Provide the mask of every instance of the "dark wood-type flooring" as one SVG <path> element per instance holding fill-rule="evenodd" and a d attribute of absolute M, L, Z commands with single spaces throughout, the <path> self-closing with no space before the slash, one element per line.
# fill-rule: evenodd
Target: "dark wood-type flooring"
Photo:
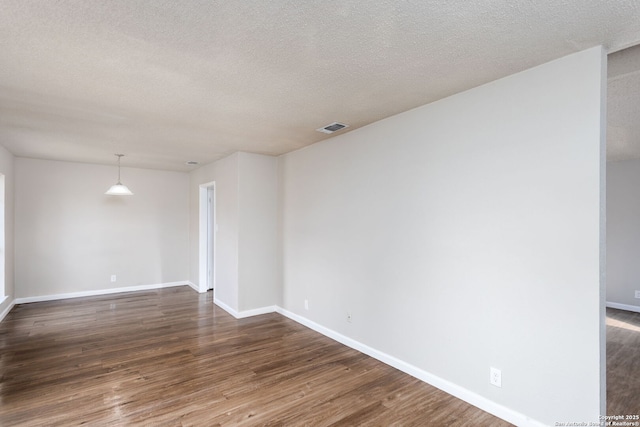
<path fill-rule="evenodd" d="M 270 314 L 237 320 L 213 304 L 210 294 L 198 294 L 187 287 L 17 305 L 0 325 L 0 426 L 56 426 L 60 425 L 231 426 L 328 426 L 332 425 L 383 426 L 501 426 L 509 424 L 374 359 L 333 341 L 278 314 Z"/>
<path fill-rule="evenodd" d="M 640 415 L 640 313 L 607 308 L 607 395 L 607 415 Z"/>

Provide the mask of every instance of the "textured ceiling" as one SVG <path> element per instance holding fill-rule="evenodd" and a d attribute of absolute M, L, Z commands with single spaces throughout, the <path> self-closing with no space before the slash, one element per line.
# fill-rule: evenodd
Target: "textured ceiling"
<path fill-rule="evenodd" d="M 329 137 L 314 130 L 335 121 L 351 124 L 343 133 L 389 116 L 579 50 L 602 44 L 611 52 L 640 43 L 640 3 L 636 0 L 471 1 L 391 0 L 224 1 L 200 0 L 0 0 L 0 143 L 17 156 L 112 164 L 116 152 L 126 153 L 122 165 L 187 171 L 186 160 L 208 163 L 237 150 L 279 155 Z"/>

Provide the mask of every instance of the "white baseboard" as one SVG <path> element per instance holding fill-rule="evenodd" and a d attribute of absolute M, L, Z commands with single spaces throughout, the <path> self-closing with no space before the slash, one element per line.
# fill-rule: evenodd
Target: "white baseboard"
<path fill-rule="evenodd" d="M 268 307 L 263 307 L 255 309 L 247 310 L 240 311 L 237 318 L 243 318 L 255 316 L 265 314 L 277 312 L 277 306 L 266 306 Z"/>
<path fill-rule="evenodd" d="M 73 298 L 104 295 L 116 293 L 150 290 L 171 287 L 188 285 L 188 281 L 180 281 L 178 282 L 171 282 L 158 284 L 140 285 L 125 287 L 85 291 L 57 294 L 30 297 L 18 298 L 14 300 L 14 304 L 22 304 L 27 303 L 48 301 Z"/>
<path fill-rule="evenodd" d="M 276 312 L 279 308 L 276 306 L 270 306 L 248 310 L 238 311 L 232 308 L 228 305 L 220 300 L 214 297 L 214 303 L 218 306 L 237 319 L 240 319 L 259 315 Z"/>
<path fill-rule="evenodd" d="M 190 286 L 192 288 L 197 292 L 200 293 L 205 293 L 209 290 L 207 289 L 200 289 L 200 287 L 194 283 L 190 281 L 186 282 L 186 284 Z"/>
<path fill-rule="evenodd" d="M 196 292 L 200 293 L 199 287 L 197 285 L 190 281 L 187 281 L 186 284 L 187 285 L 194 289 Z"/>
<path fill-rule="evenodd" d="M 612 308 L 629 311 L 636 312 L 640 313 L 640 306 L 630 305 L 617 303 L 613 302 L 608 302 L 607 300 L 606 305 L 606 307 Z"/>
<path fill-rule="evenodd" d="M 277 312 L 299 323 L 336 341 L 370 356 L 380 361 L 427 383 L 449 394 L 515 425 L 526 427 L 540 427 L 546 425 L 518 412 L 498 404 L 486 398 L 455 384 L 403 361 L 350 338 L 287 310 L 277 307 Z"/>
<path fill-rule="evenodd" d="M 9 304 L 0 314 L 0 322 L 2 321 L 15 305 L 15 300 L 14 300 L 9 303 Z M 7 296 L 5 296 L 0 303 L 1 304 L 9 297 Z"/>
<path fill-rule="evenodd" d="M 540 427 L 544 424 L 525 415 L 501 405 L 462 387 L 392 356 L 368 346 L 355 340 L 278 306 L 270 306 L 249 310 L 237 311 L 218 299 L 214 298 L 214 303 L 234 317 L 239 319 L 268 313 L 277 312 L 290 319 L 347 346 L 359 351 L 431 385 L 443 391 L 502 419 L 516 425 L 523 427 Z M 135 291 L 187 285 L 198 291 L 197 287 L 192 282 L 175 282 L 152 285 L 146 285 L 62 294 L 23 298 L 16 298 L 9 307 L 0 314 L 0 322 L 15 304 L 109 294 L 114 293 Z M 608 307 L 640 312 L 640 307 L 626 305 L 614 303 L 607 303 Z"/>
<path fill-rule="evenodd" d="M 229 306 L 225 303 L 218 299 L 214 297 L 214 304 L 221 308 L 235 318 L 238 319 L 238 312 L 234 309 Z"/>

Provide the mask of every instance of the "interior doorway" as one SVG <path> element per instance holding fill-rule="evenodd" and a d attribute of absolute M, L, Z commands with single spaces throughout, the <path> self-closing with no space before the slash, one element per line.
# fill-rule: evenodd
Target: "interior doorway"
<path fill-rule="evenodd" d="M 212 289 L 215 294 L 215 270 L 216 238 L 217 225 L 215 211 L 216 204 L 215 199 L 216 194 L 215 189 L 215 181 L 199 185 L 199 279 L 198 290 L 202 293 Z"/>
<path fill-rule="evenodd" d="M 207 290 L 214 290 L 214 284 L 213 279 L 214 277 L 214 247 L 215 225 L 215 210 L 213 205 L 214 191 L 214 187 L 212 186 L 207 187 L 207 260 Z"/>
<path fill-rule="evenodd" d="M 637 119 L 640 113 L 640 44 L 608 55 L 607 79 L 606 192 L 606 342 L 603 346 L 606 352 L 606 391 L 607 415 L 631 414 L 637 416 L 640 411 L 640 366 L 637 362 L 637 355 L 640 348 L 640 294 L 635 294 L 639 291 L 640 269 L 637 262 L 640 251 L 640 197 L 637 190 L 640 183 L 640 126 Z"/>
<path fill-rule="evenodd" d="M 5 175 L 0 174 L 0 303 L 2 303 L 6 296 L 5 283 L 5 264 L 6 260 L 5 241 Z"/>

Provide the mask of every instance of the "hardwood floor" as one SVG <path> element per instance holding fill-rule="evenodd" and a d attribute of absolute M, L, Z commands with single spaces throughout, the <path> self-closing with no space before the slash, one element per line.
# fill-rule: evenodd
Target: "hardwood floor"
<path fill-rule="evenodd" d="M 362 426 L 505 426 L 509 424 L 376 360 L 333 341 L 278 314 L 271 314 L 236 320 L 211 302 L 211 295 L 194 293 L 188 286 L 161 290 L 17 305 L 0 325 L 0 426 L 111 425 L 177 426 L 182 425 L 207 426 L 305 426 L 357 425 Z"/>
<path fill-rule="evenodd" d="M 640 415 L 640 313 L 607 308 L 607 415 Z"/>

